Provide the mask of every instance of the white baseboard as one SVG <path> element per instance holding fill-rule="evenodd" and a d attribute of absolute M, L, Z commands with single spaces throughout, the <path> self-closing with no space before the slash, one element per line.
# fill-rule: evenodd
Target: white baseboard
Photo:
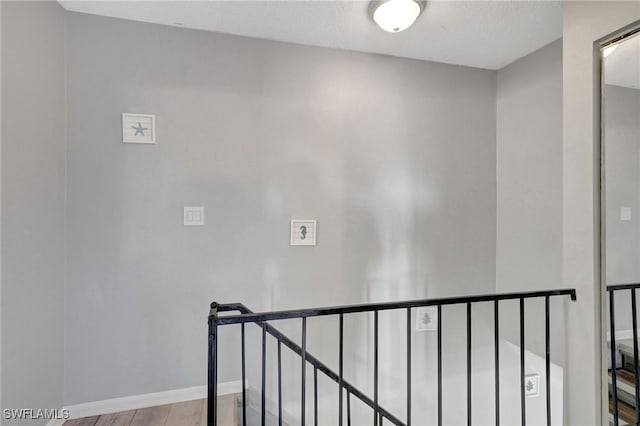
<path fill-rule="evenodd" d="M 123 397 L 91 402 L 68 406 L 64 408 L 69 410 L 71 420 L 72 419 L 95 416 L 112 413 L 155 406 L 160 405 L 169 404 L 206 398 L 207 394 L 207 386 L 203 385 L 194 387 Z M 226 395 L 242 392 L 242 381 L 218 383 L 218 395 Z M 51 420 L 46 426 L 61 426 L 65 420 Z"/>
<path fill-rule="evenodd" d="M 615 333 L 615 337 L 617 341 L 628 339 L 632 339 L 633 337 L 633 330 L 617 330 Z M 611 342 L 611 333 L 607 331 L 607 342 Z"/>

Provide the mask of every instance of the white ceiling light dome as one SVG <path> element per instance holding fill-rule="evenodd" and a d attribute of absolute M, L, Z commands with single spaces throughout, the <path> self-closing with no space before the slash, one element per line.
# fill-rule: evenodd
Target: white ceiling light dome
<path fill-rule="evenodd" d="M 399 32 L 404 30 L 411 26 L 422 12 L 426 2 L 417 0 L 385 0 L 383 1 L 374 1 L 370 3 L 369 12 L 372 18 L 381 29 L 390 32 Z"/>

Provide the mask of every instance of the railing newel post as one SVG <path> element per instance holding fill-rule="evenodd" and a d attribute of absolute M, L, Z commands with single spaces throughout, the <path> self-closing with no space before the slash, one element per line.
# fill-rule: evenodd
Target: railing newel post
<path fill-rule="evenodd" d="M 208 384 L 207 407 L 207 426 L 217 426 L 217 339 L 217 317 L 219 304 L 216 302 L 212 302 L 210 306 L 210 312 L 208 320 Z"/>

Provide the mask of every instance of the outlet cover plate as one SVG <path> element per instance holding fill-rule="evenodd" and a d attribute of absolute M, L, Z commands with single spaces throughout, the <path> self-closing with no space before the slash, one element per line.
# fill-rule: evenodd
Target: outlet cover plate
<path fill-rule="evenodd" d="M 185 206 L 183 212 L 183 222 L 184 226 L 204 226 L 204 207 L 200 206 Z"/>
<path fill-rule="evenodd" d="M 621 215 L 620 220 L 623 221 L 631 221 L 631 215 L 632 211 L 631 207 L 621 207 Z"/>

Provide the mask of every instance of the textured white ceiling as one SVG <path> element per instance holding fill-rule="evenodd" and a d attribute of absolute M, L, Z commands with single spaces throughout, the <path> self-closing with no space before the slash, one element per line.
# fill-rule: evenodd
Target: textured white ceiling
<path fill-rule="evenodd" d="M 640 89 L 640 36 L 636 36 L 632 38 L 622 41 L 612 53 L 604 59 L 604 76 L 606 84 L 610 84 L 620 86 Z"/>
<path fill-rule="evenodd" d="M 562 36 L 562 8 L 560 1 L 429 1 L 425 11 L 411 28 L 398 34 L 387 33 L 378 28 L 368 16 L 368 1 L 287 1 L 275 0 L 253 1 L 238 0 L 232 1 L 124 1 L 58 0 L 67 10 L 147 22 L 171 25 L 178 23 L 190 28 L 310 45 L 376 53 L 491 69 L 498 69 Z"/>

